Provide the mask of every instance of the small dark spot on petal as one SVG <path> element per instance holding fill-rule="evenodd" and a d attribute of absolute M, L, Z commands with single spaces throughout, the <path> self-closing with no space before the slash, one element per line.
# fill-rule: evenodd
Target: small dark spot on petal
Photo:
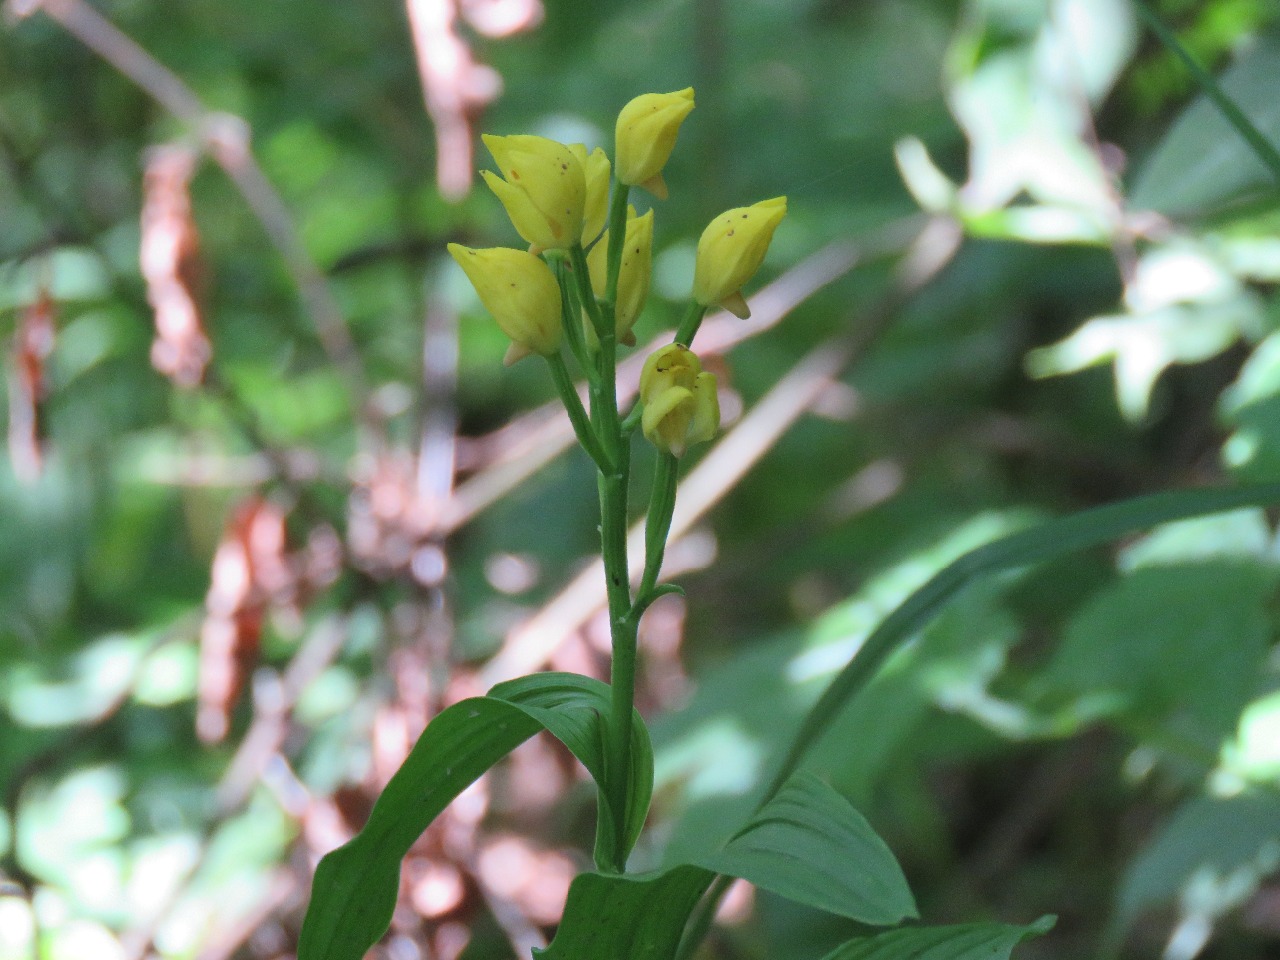
<path fill-rule="evenodd" d="M 733 236 L 735 232 L 734 229 L 729 229 L 727 232 L 726 236 L 731 237 Z"/>

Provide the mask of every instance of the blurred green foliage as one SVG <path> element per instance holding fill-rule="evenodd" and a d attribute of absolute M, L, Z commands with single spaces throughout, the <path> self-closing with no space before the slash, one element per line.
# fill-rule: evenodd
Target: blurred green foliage
<path fill-rule="evenodd" d="M 739 824 L 804 710 L 875 626 L 918 585 L 963 552 L 1042 518 L 1147 491 L 1280 476 L 1280 244 L 1275 182 L 1123 0 L 739 0 L 549 1 L 541 27 L 508 39 L 463 35 L 504 82 L 482 128 L 607 143 L 614 112 L 636 92 L 696 86 L 699 100 L 666 174 L 673 198 L 658 208 L 655 289 L 639 341 L 676 321 L 701 226 L 724 207 L 786 193 L 790 212 L 765 266 L 776 277 L 831 240 L 873 243 L 917 228 L 922 209 L 966 231 L 958 252 L 924 288 L 892 303 L 886 326 L 815 415 L 799 421 L 709 514 L 715 564 L 680 577 L 690 597 L 681 655 L 693 678 L 686 698 L 651 717 L 658 775 L 654 819 L 635 859 L 648 867 L 710 852 Z M 319 344 L 291 277 L 237 192 L 211 162 L 201 166 L 191 192 L 209 277 L 206 321 L 214 352 L 207 388 L 179 392 L 150 367 L 151 314 L 137 266 L 143 153 L 190 132 L 45 16 L 7 25 L 0 51 L 0 327 L 8 337 L 43 283 L 56 301 L 57 342 L 47 362 L 47 463 L 33 484 L 0 470 L 0 960 L 125 958 L 128 937 L 148 933 L 161 957 L 208 956 L 217 932 L 249 918 L 284 873 L 309 875 L 290 784 L 320 797 L 367 774 L 373 722 L 393 683 L 403 604 L 448 595 L 458 664 L 480 663 L 574 574 L 596 535 L 590 476 L 579 452 L 552 464 L 452 536 L 445 594 L 349 565 L 298 617 L 268 623 L 254 693 L 235 709 L 228 743 L 204 747 L 195 737 L 199 631 L 214 553 L 233 505 L 257 488 L 289 500 L 292 538 L 328 523 L 346 533 L 358 411 Z M 1266 957 L 1279 943 L 1280 751 L 1275 522 L 1262 510 L 1185 522 L 970 589 L 898 656 L 840 718 L 810 765 L 857 805 L 902 862 L 924 918 L 934 924 L 1061 917 L 1052 933 L 1017 947 L 1017 957 Z M 456 408 L 462 437 L 478 437 L 553 394 L 539 367 L 499 365 L 506 344 L 443 256 L 446 241 L 513 244 L 497 203 L 481 189 L 453 205 L 436 190 L 434 142 L 401 5 L 112 0 L 100 9 L 215 108 L 248 121 L 256 153 L 335 292 L 392 443 L 415 448 L 421 418 L 423 314 L 430 296 L 461 313 Z M 1155 6 L 1267 138 L 1280 143 L 1276 76 L 1280 9 L 1266 0 L 1165 0 Z M 892 244 L 727 356 L 727 380 L 748 411 L 815 343 L 861 330 L 894 291 L 902 244 Z M 241 737 L 300 642 L 339 618 L 347 631 L 341 653 L 302 691 L 284 747 L 297 781 L 254 783 L 233 810 L 218 791 Z M 717 956 L 818 958 L 865 929 L 759 894 L 751 916 L 716 933 Z M 297 900 L 285 898 L 239 956 L 283 956 L 297 931 Z M 585 851 L 587 818 L 565 812 L 546 842 Z M 465 957 L 510 957 L 512 951 L 483 918 Z M 508 553 L 524 562 L 528 581 L 500 595 L 491 564 Z M 285 483 L 279 456 L 302 466 Z"/>

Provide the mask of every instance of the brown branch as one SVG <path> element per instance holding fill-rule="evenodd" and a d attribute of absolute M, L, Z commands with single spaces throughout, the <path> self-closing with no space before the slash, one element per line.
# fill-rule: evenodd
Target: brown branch
<path fill-rule="evenodd" d="M 41 11 L 132 81 L 178 119 L 192 127 L 206 151 L 229 177 L 281 256 L 293 278 L 320 341 L 330 360 L 341 370 L 353 400 L 364 417 L 369 415 L 363 371 L 345 320 L 327 280 L 306 251 L 289 212 L 251 152 L 249 126 L 239 117 L 209 110 L 185 82 L 83 0 L 8 0 L 4 11 L 10 20 L 21 19 Z"/>

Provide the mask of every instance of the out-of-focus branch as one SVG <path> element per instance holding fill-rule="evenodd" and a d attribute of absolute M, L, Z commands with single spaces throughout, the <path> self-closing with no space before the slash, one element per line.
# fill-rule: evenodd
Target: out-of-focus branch
<path fill-rule="evenodd" d="M 191 126 L 204 148 L 232 181 L 282 257 L 295 282 L 320 341 L 331 361 L 342 371 L 349 390 L 362 415 L 372 415 L 365 402 L 366 388 L 357 353 L 339 306 L 329 284 L 304 247 L 289 212 L 251 152 L 249 127 L 241 118 L 209 110 L 185 82 L 83 0 L 8 0 L 4 11 L 10 19 L 21 19 L 42 11 L 141 88 L 175 117 Z"/>
<path fill-rule="evenodd" d="M 425 107 L 435 129 L 436 140 L 437 184 L 442 196 L 452 201 L 460 200 L 469 192 L 472 182 L 473 152 L 472 119 L 481 108 L 495 98 L 501 90 L 501 78 L 495 70 L 477 62 L 456 30 L 457 11 L 455 0 L 407 0 L 406 7 L 422 85 Z"/>
<path fill-rule="evenodd" d="M 853 335 L 828 340 L 813 348 L 728 432 L 680 484 L 668 542 L 675 543 L 771 449 L 796 420 L 824 394 L 848 365 L 864 354 L 889 323 L 902 299 L 929 281 L 953 257 L 961 238 L 959 226 L 942 218 L 930 220 L 918 236 L 898 269 L 896 285 L 865 321 L 853 326 Z M 499 653 L 486 666 L 480 678 L 488 685 L 538 670 L 565 637 L 583 626 L 605 603 L 603 564 L 598 557 L 532 618 L 511 632 Z M 632 579 L 643 571 L 643 523 L 635 525 L 629 533 Z"/>
<path fill-rule="evenodd" d="M 427 289 L 423 341 L 423 388 L 422 415 L 416 478 L 416 491 L 419 509 L 423 510 L 431 527 L 440 530 L 439 519 L 446 511 L 453 494 L 456 467 L 457 417 L 455 406 L 458 354 L 458 318 L 451 306 L 432 289 Z M 429 587 L 439 582 L 440 577 L 419 576 L 418 580 Z"/>

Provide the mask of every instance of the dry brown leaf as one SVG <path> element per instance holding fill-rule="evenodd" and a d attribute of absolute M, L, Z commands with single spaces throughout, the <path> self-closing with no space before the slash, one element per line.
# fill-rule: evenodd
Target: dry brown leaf
<path fill-rule="evenodd" d="M 140 268 L 146 284 L 148 301 L 154 310 L 156 334 L 151 350 L 152 365 L 178 387 L 191 388 L 202 382 L 205 369 L 211 357 L 211 345 L 204 331 L 200 306 L 204 271 L 188 188 L 199 156 L 190 146 L 168 145 L 152 149 L 148 154 L 144 176 L 144 198 L 141 217 Z"/>

